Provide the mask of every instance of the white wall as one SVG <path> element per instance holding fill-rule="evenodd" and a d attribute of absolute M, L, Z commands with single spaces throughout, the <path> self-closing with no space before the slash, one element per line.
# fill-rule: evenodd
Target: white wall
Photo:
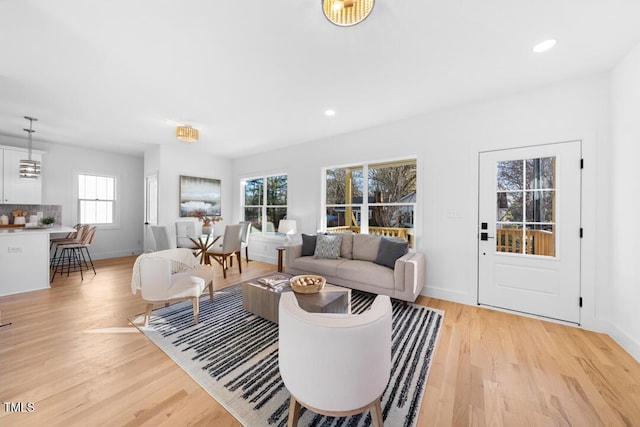
<path fill-rule="evenodd" d="M 640 204 L 638 198 L 640 191 L 640 169 L 637 162 L 640 157 L 640 44 L 615 68 L 612 74 L 613 158 L 611 204 L 611 249 L 608 259 L 611 266 L 611 278 L 607 288 L 612 300 L 611 322 L 614 328 L 612 336 L 639 361 L 640 359 L 640 270 L 638 266 L 640 251 L 638 244 L 640 240 L 640 230 L 635 221 Z"/>
<path fill-rule="evenodd" d="M 177 141 L 175 144 L 162 145 L 148 151 L 145 155 L 145 175 L 158 172 L 159 211 L 158 216 L 158 223 L 167 227 L 171 242 L 175 247 L 175 222 L 184 219 L 179 217 L 179 176 L 184 175 L 217 179 L 221 179 L 221 204 L 223 220 L 215 224 L 215 234 L 223 234 L 224 225 L 237 222 L 237 218 L 232 217 L 233 207 L 231 169 L 231 162 L 228 158 L 217 156 L 201 151 L 197 144 L 188 144 Z M 194 220 L 201 228 L 201 223 Z"/>
<path fill-rule="evenodd" d="M 551 143 L 578 139 L 583 141 L 583 152 L 587 167 L 583 175 L 583 224 L 585 231 L 583 250 L 582 292 L 584 299 L 582 324 L 591 329 L 602 329 L 606 327 L 600 313 L 607 312 L 607 299 L 596 299 L 596 290 L 607 282 L 595 283 L 607 266 L 600 253 L 597 218 L 606 218 L 606 205 L 597 204 L 599 195 L 606 190 L 597 180 L 597 176 L 606 176 L 609 172 L 609 162 L 600 162 L 597 153 L 608 145 L 610 134 L 610 88 L 608 75 L 603 74 L 535 91 L 434 113 L 404 121 L 236 160 L 234 168 L 234 209 L 239 206 L 239 178 L 265 173 L 287 172 L 289 177 L 289 217 L 298 221 L 299 232 L 313 233 L 320 225 L 321 167 L 410 156 L 418 156 L 418 189 L 416 231 L 417 249 L 427 255 L 427 279 L 424 294 L 468 304 L 475 304 L 477 300 L 477 217 L 478 151 Z M 459 212 L 459 218 L 447 218 L 449 209 Z"/>
<path fill-rule="evenodd" d="M 34 141 L 34 148 L 45 152 L 42 165 L 42 204 L 62 205 L 62 224 L 72 226 L 77 223 L 77 174 L 81 172 L 102 173 L 117 177 L 118 194 L 117 205 L 119 220 L 119 227 L 101 227 L 97 230 L 94 243 L 90 249 L 91 256 L 96 259 L 130 255 L 142 252 L 142 240 L 143 220 L 140 205 L 143 196 L 142 177 L 143 156 L 134 156 L 56 144 L 45 143 Z M 3 137 L 1 143 L 21 147 L 25 145 L 24 141 L 15 138 Z"/>

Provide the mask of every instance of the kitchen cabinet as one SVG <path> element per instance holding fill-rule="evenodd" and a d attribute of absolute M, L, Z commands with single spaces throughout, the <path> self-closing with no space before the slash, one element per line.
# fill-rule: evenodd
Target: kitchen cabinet
<path fill-rule="evenodd" d="M 19 176 L 19 160 L 28 158 L 28 151 L 19 148 L 7 147 L 0 147 L 0 153 L 2 160 L 2 169 L 0 175 L 0 203 L 5 204 L 41 204 L 42 200 L 42 189 L 41 178 L 33 179 L 21 179 Z M 42 162 L 43 157 L 41 152 L 32 151 L 32 159 Z"/>

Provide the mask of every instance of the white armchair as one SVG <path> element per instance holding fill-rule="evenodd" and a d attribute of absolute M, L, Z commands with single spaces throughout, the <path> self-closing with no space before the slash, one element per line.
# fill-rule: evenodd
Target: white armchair
<path fill-rule="evenodd" d="M 134 294 L 141 290 L 142 297 L 147 303 L 145 314 L 145 327 L 147 325 L 154 303 L 191 299 L 193 304 L 194 318 L 195 323 L 198 324 L 199 304 L 199 298 L 208 286 L 210 301 L 213 301 L 214 296 L 213 289 L 213 273 L 210 266 L 199 267 L 190 250 L 184 248 L 163 251 L 140 255 L 134 263 L 131 286 Z"/>
<path fill-rule="evenodd" d="M 301 405 L 314 412 L 330 416 L 349 416 L 370 409 L 373 426 L 383 426 L 380 398 L 389 380 L 391 363 L 391 323 L 392 309 L 389 296 L 378 295 L 369 310 L 359 315 L 309 313 L 300 308 L 294 293 L 288 292 L 281 295 L 279 306 L 279 368 L 284 384 L 292 395 L 289 411 L 289 426 L 297 425 Z"/>

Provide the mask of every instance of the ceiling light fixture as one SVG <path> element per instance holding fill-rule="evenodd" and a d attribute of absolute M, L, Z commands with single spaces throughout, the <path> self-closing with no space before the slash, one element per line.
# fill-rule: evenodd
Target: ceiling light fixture
<path fill-rule="evenodd" d="M 32 134 L 36 131 L 32 129 L 33 121 L 37 121 L 38 119 L 32 117 L 24 116 L 24 118 L 30 121 L 30 125 L 29 129 L 22 129 L 28 133 L 28 159 L 24 159 L 19 161 L 19 177 L 25 179 L 36 179 L 40 176 L 41 170 L 41 166 L 40 162 L 32 159 Z"/>
<path fill-rule="evenodd" d="M 360 23 L 369 15 L 373 8 L 374 4 L 374 0 L 322 0 L 322 6 L 324 14 L 329 21 L 338 26 L 351 26 Z"/>
<path fill-rule="evenodd" d="M 176 128 L 176 137 L 180 140 L 184 142 L 197 142 L 199 138 L 199 131 L 196 129 L 188 125 L 183 125 Z"/>
<path fill-rule="evenodd" d="M 335 116 L 336 112 L 334 110 L 330 109 L 329 109 L 324 112 L 325 116 L 330 116 L 328 117 Z"/>
<path fill-rule="evenodd" d="M 554 39 L 550 39 L 542 42 L 538 44 L 533 47 L 533 52 L 538 53 L 544 52 L 552 48 L 556 45 L 557 41 Z"/>

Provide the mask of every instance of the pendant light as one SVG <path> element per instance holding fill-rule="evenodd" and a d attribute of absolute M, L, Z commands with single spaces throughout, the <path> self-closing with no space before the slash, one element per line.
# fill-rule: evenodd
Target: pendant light
<path fill-rule="evenodd" d="M 39 119 L 27 116 L 24 116 L 24 118 L 30 121 L 30 125 L 29 129 L 22 129 L 28 133 L 28 159 L 20 160 L 19 165 L 19 174 L 20 178 L 25 179 L 37 179 L 40 175 L 41 171 L 41 167 L 40 162 L 32 159 L 32 134 L 36 131 L 33 128 L 33 121 L 37 121 Z"/>

